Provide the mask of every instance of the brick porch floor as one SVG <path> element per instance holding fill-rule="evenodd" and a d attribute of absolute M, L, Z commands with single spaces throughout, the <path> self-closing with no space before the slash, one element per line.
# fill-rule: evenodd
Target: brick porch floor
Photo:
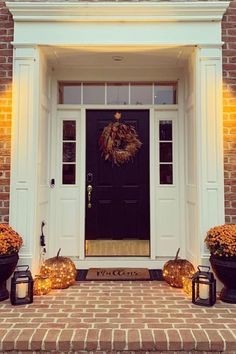
<path fill-rule="evenodd" d="M 186 353 L 236 353 L 236 306 L 218 301 L 213 308 L 194 306 L 181 290 L 169 287 L 165 282 L 152 282 L 80 282 L 66 290 L 54 290 L 48 295 L 34 298 L 34 304 L 23 306 L 12 306 L 8 300 L 0 303 L 0 352 L 63 352 L 125 352 Z"/>

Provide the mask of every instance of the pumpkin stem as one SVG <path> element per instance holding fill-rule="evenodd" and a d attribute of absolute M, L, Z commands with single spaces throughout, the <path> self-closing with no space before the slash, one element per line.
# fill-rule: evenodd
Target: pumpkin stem
<path fill-rule="evenodd" d="M 61 249 L 61 248 L 60 248 L 57 253 L 56 259 L 57 257 L 58 259 Z"/>
<path fill-rule="evenodd" d="M 175 261 L 177 261 L 180 250 L 180 248 L 178 248 L 175 258 Z"/>

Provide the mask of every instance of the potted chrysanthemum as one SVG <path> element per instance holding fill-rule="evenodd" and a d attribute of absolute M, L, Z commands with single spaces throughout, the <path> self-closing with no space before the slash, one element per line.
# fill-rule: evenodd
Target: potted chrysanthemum
<path fill-rule="evenodd" d="M 14 271 L 17 264 L 19 258 L 18 253 L 19 250 L 22 245 L 23 241 L 20 235 L 15 231 L 7 224 L 0 224 L 0 301 L 6 300 L 9 297 L 9 293 L 6 287 L 6 281 L 11 275 Z"/>
<path fill-rule="evenodd" d="M 205 240 L 205 242 L 211 254 L 210 258 L 210 262 L 213 270 L 218 278 L 223 284 L 224 286 L 220 294 L 220 299 L 225 302 L 236 303 L 236 240 L 236 224 L 225 224 L 223 225 L 217 226 L 210 229 L 207 233 Z"/>

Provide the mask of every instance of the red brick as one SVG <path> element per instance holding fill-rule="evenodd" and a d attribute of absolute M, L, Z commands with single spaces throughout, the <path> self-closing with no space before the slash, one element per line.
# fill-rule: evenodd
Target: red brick
<path fill-rule="evenodd" d="M 50 351 L 57 350 L 57 340 L 59 336 L 61 331 L 57 329 L 49 329 L 45 337 L 44 342 L 44 348 L 46 351 Z"/>
<path fill-rule="evenodd" d="M 88 329 L 88 332 L 85 345 L 85 350 L 90 351 L 96 350 L 98 349 L 98 345 L 99 331 L 98 329 Z"/>
<path fill-rule="evenodd" d="M 153 331 L 147 330 L 142 330 L 140 331 L 141 337 L 141 349 L 145 351 L 155 350 L 155 346 L 154 339 L 152 332 Z"/>
<path fill-rule="evenodd" d="M 16 342 L 16 346 L 15 349 L 20 350 L 28 350 L 29 348 L 29 343 L 34 332 L 34 329 L 23 329 L 18 337 Z"/>
<path fill-rule="evenodd" d="M 21 331 L 17 329 L 10 329 L 6 335 L 5 334 L 3 345 L 2 343 L 2 347 L 3 351 L 10 351 L 15 349 L 15 342 L 17 339 Z"/>
<path fill-rule="evenodd" d="M 204 330 L 197 330 L 193 329 L 192 332 L 196 342 L 196 350 L 202 351 L 206 351 L 210 350 L 210 344 L 207 336 Z"/>
<path fill-rule="evenodd" d="M 29 349 L 33 351 L 42 350 L 42 343 L 45 336 L 47 332 L 47 330 L 45 329 L 36 329 L 31 339 L 31 340 L 30 344 Z"/>
<path fill-rule="evenodd" d="M 141 349 L 140 337 L 139 332 L 137 329 L 130 329 L 129 331 L 128 329 L 128 350 L 135 351 L 137 351 Z M 137 324 L 136 327 L 137 328 Z"/>
<path fill-rule="evenodd" d="M 85 342 L 87 335 L 87 330 L 83 329 L 78 329 L 74 331 L 74 335 L 71 342 L 72 342 L 72 349 L 75 351 L 81 351 L 85 349 Z"/>
<path fill-rule="evenodd" d="M 64 352 L 69 352 L 71 348 L 71 340 L 74 333 L 73 330 L 62 329 L 64 330 L 61 332 L 58 342 L 58 350 Z"/>
<path fill-rule="evenodd" d="M 219 333 L 219 331 L 215 330 L 210 330 L 206 329 L 206 332 L 209 338 L 210 342 L 210 348 L 211 350 L 220 351 L 224 350 L 224 342 L 222 338 Z"/>
<path fill-rule="evenodd" d="M 223 339 L 226 344 L 225 343 L 226 348 L 224 348 L 228 351 L 232 350 L 236 351 L 236 333 L 235 336 L 228 330 L 221 330 L 220 333 Z"/>
<path fill-rule="evenodd" d="M 155 346 L 156 350 L 160 350 L 160 351 L 164 350 L 168 350 L 167 338 L 164 330 L 154 330 L 153 333 L 155 342 Z"/>
<path fill-rule="evenodd" d="M 168 329 L 167 332 L 169 347 L 168 349 L 171 350 L 181 350 L 182 348 L 182 339 L 179 334 L 178 330 L 172 329 Z"/>
<path fill-rule="evenodd" d="M 119 351 L 124 350 L 126 345 L 126 331 L 124 330 L 114 330 L 113 347 L 114 350 Z"/>
<path fill-rule="evenodd" d="M 182 339 L 183 346 L 183 350 L 190 351 L 195 349 L 195 339 L 191 331 L 192 330 L 186 329 L 181 329 L 180 328 L 179 333 Z"/>
<path fill-rule="evenodd" d="M 100 345 L 100 349 L 106 351 L 111 351 L 112 349 L 112 330 L 110 329 L 102 329 L 100 333 L 99 343 Z"/>

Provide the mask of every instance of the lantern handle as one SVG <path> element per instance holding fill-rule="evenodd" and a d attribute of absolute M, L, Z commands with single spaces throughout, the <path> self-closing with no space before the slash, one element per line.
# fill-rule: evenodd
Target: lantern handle
<path fill-rule="evenodd" d="M 26 268 L 25 271 L 28 271 L 29 269 L 29 265 L 18 265 L 16 268 L 16 269 L 25 267 Z"/>
<path fill-rule="evenodd" d="M 197 268 L 200 273 L 201 271 L 200 267 L 201 268 L 206 268 L 206 271 L 209 272 L 210 271 L 210 267 L 208 266 L 199 265 Z"/>

